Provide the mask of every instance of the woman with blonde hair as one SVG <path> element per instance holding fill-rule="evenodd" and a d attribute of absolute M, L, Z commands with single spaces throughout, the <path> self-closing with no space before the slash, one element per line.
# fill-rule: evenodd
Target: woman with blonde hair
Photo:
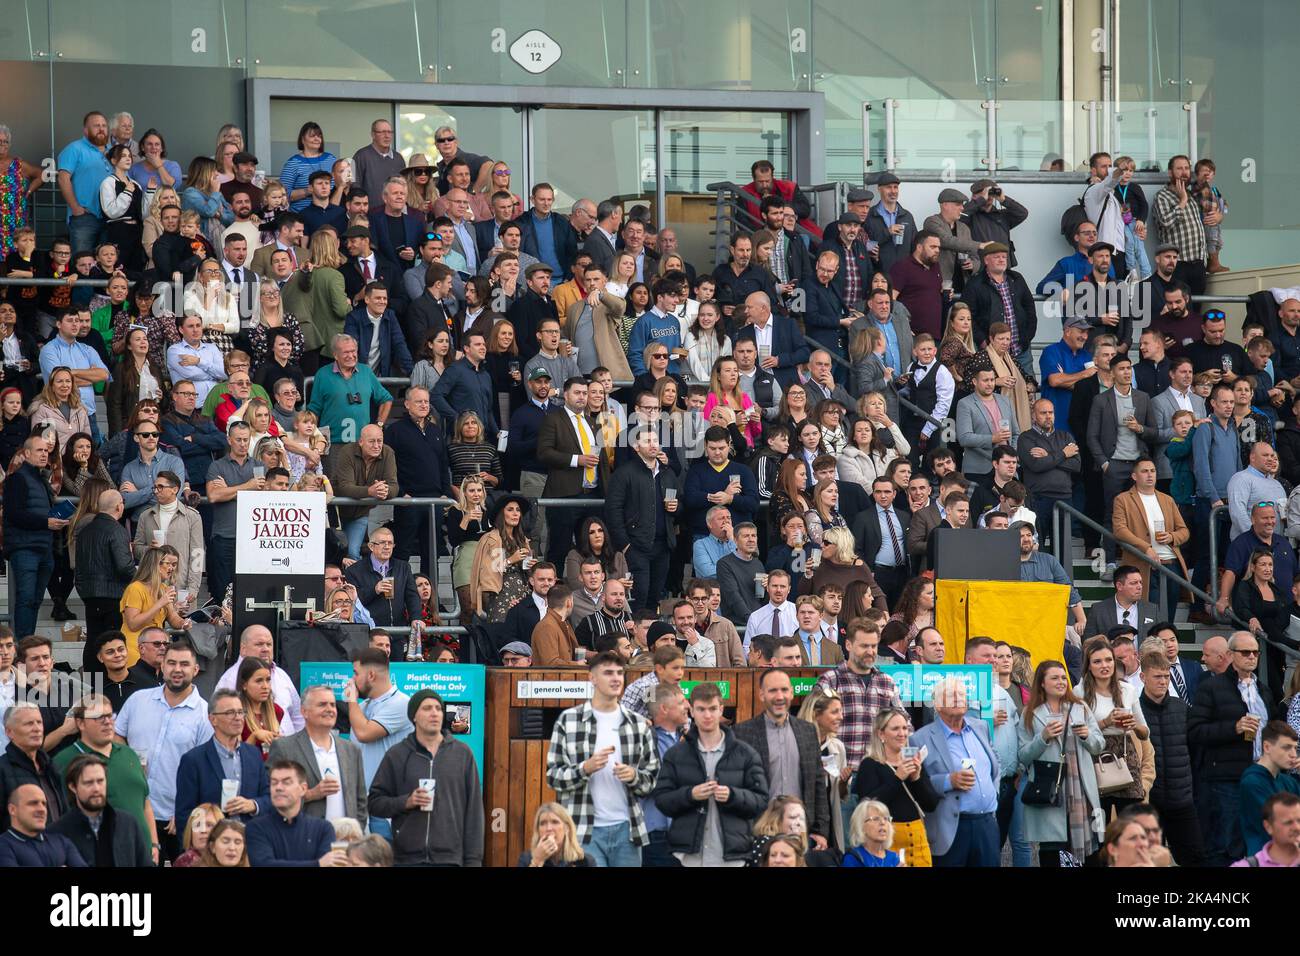
<path fill-rule="evenodd" d="M 196 212 L 200 215 L 201 230 L 214 248 L 221 249 L 223 229 L 234 221 L 234 212 L 220 191 L 219 172 L 215 159 L 199 156 L 191 161 L 181 192 L 181 205 L 183 210 Z"/>
<path fill-rule="evenodd" d="M 122 615 L 122 631 L 126 641 L 129 667 L 139 660 L 139 635 L 147 627 L 162 627 L 165 622 L 170 629 L 188 629 L 192 622 L 187 618 L 182 617 L 177 608 L 177 589 L 171 584 L 179 565 L 179 555 L 174 547 L 165 546 L 147 549 L 141 558 L 133 580 L 126 588 L 120 600 L 119 609 Z"/>
<path fill-rule="evenodd" d="M 742 428 L 749 452 L 754 450 L 762 434 L 761 413 L 750 397 L 742 392 L 739 386 L 739 367 L 735 359 L 729 356 L 722 356 L 715 360 L 709 379 L 709 393 L 702 411 L 702 417 L 707 420 L 715 407 L 721 406 L 729 409 L 736 417 L 736 424 Z"/>
<path fill-rule="evenodd" d="M 291 309 L 298 318 L 304 335 L 304 352 L 301 367 L 310 375 L 321 362 L 321 357 L 331 358 L 331 343 L 335 335 L 343 333 L 346 317 L 352 307 L 345 292 L 344 280 L 340 269 L 345 260 L 339 250 L 337 233 L 327 227 L 323 227 L 312 234 L 308 244 L 307 260 L 311 267 L 309 292 L 294 291 L 286 300 L 286 308 Z M 284 288 L 289 289 L 296 280 L 291 280 Z"/>
<path fill-rule="evenodd" d="M 629 288 L 635 282 L 636 268 L 636 259 L 630 252 L 620 251 L 615 253 L 606 285 L 606 290 L 617 297 L 626 299 Z M 624 338 L 623 345 L 627 348 L 627 342 Z"/>
<path fill-rule="evenodd" d="M 879 801 L 869 800 L 858 804 L 852 815 L 850 823 L 850 849 L 845 855 L 842 867 L 877 867 L 894 868 L 906 865 L 899 853 L 890 848 L 895 839 L 893 822 L 887 807 Z"/>
<path fill-rule="evenodd" d="M 842 802 L 847 793 L 848 782 L 854 770 L 848 764 L 845 746 L 838 736 L 843 720 L 843 701 L 839 694 L 831 688 L 816 685 L 805 697 L 798 713 L 798 718 L 810 722 L 817 728 L 820 747 L 821 764 L 829 799 L 831 833 L 827 835 L 829 846 L 841 855 L 845 850 L 846 819 L 842 811 Z"/>
<path fill-rule="evenodd" d="M 877 582 L 871 567 L 856 552 L 856 544 L 852 531 L 845 526 L 827 528 L 821 535 L 821 558 L 815 569 L 806 566 L 803 575 L 796 583 L 798 594 L 815 594 L 825 585 L 834 585 L 847 595 L 850 587 L 859 582 L 865 585 L 872 595 L 872 606 L 881 610 L 887 610 L 886 596 Z"/>
<path fill-rule="evenodd" d="M 920 757 L 907 745 L 913 729 L 905 711 L 884 709 L 874 719 L 869 751 L 857 769 L 854 790 L 860 806 L 867 802 L 878 802 L 893 824 L 893 837 L 888 845 L 891 849 L 904 851 L 909 865 L 915 867 L 931 867 L 932 857 L 924 824 L 925 813 L 935 812 L 943 797 L 923 772 Z"/>
<path fill-rule="evenodd" d="M 464 411 L 457 417 L 452 433 L 452 439 L 447 447 L 452 483 L 459 485 L 466 477 L 477 476 L 491 489 L 499 487 L 504 477 L 498 452 L 494 446 L 484 441 L 483 423 L 477 413 L 472 411 Z"/>
<path fill-rule="evenodd" d="M 911 447 L 896 423 L 887 415 L 885 398 L 881 393 L 873 392 L 862 396 L 859 401 L 860 417 L 853 422 L 848 445 L 844 448 L 837 460 L 838 475 L 842 481 L 854 481 L 870 493 L 874 480 L 887 476 L 887 471 L 891 462 L 910 453 Z"/>
<path fill-rule="evenodd" d="M 74 434 L 91 432 L 89 413 L 81 399 L 79 389 L 75 387 L 71 369 L 66 366 L 56 366 L 51 372 L 44 387 L 29 407 L 30 426 L 33 433 L 45 424 L 52 428 L 56 438 L 56 452 L 61 453 Z"/>
<path fill-rule="evenodd" d="M 576 825 L 567 810 L 560 803 L 548 802 L 539 806 L 533 817 L 530 849 L 521 854 L 518 864 L 519 868 L 568 867 L 590 867 L 596 864 L 585 854 L 577 837 Z"/>
<path fill-rule="evenodd" d="M 511 191 L 511 179 L 512 171 L 507 163 L 503 161 L 498 161 L 493 164 L 489 184 L 483 191 L 490 201 L 492 195 L 498 192 L 506 192 L 512 196 L 514 203 L 512 214 L 512 218 L 517 218 L 523 214 L 524 208 L 520 195 Z"/>
<path fill-rule="evenodd" d="M 234 143 L 238 151 L 242 151 L 244 147 L 244 137 L 241 129 L 236 124 L 227 123 L 220 128 L 214 149 L 214 159 L 219 154 L 224 143 Z"/>
<path fill-rule="evenodd" d="M 428 219 L 432 215 L 434 203 L 439 197 L 436 183 L 433 177 L 435 168 L 423 153 L 415 153 L 410 157 L 402 174 L 407 186 L 407 205 L 410 210 Z"/>
<path fill-rule="evenodd" d="M 808 830 L 808 811 L 803 801 L 797 796 L 787 794 L 773 797 L 753 825 L 754 840 L 750 853 L 749 866 L 762 866 L 772 843 L 779 841 L 786 841 L 797 850 L 800 862 L 792 865 L 834 866 L 838 864 L 840 853 L 817 850 L 812 846 Z"/>
<path fill-rule="evenodd" d="M 152 260 L 154 244 L 164 231 L 161 221 L 161 212 L 164 207 L 173 205 L 179 208 L 181 204 L 179 195 L 173 186 L 160 186 L 153 195 L 143 222 L 142 243 L 150 268 L 155 267 Z M 159 277 L 165 279 L 170 277 Z"/>
<path fill-rule="evenodd" d="M 972 318 L 969 304 L 959 300 L 953 303 L 949 309 L 943 338 L 939 350 L 939 360 L 953 376 L 955 387 L 954 401 L 972 392 L 971 374 L 968 369 L 977 352 L 972 330 Z"/>
<path fill-rule="evenodd" d="M 199 315 L 203 324 L 203 340 L 216 346 L 223 356 L 232 351 L 234 347 L 233 336 L 240 331 L 240 318 L 238 301 L 235 295 L 226 289 L 224 273 L 220 261 L 210 257 L 201 263 L 195 281 L 186 287 L 184 298 L 184 315 Z"/>
<path fill-rule="evenodd" d="M 482 540 L 492 528 L 486 516 L 486 485 L 480 475 L 467 475 L 455 489 L 456 504 L 446 512 L 446 531 L 448 542 L 453 549 L 452 570 L 454 587 L 459 597 L 462 622 L 472 622 L 471 599 L 471 580 L 476 554 Z"/>
<path fill-rule="evenodd" d="M 171 865 L 177 868 L 197 866 L 205 849 L 208 845 L 210 835 L 217 823 L 225 819 L 225 815 L 215 803 L 204 803 L 195 807 L 184 827 L 182 842 L 184 850 Z"/>

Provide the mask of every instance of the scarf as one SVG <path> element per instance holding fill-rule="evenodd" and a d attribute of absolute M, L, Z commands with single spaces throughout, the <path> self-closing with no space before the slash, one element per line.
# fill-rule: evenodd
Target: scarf
<path fill-rule="evenodd" d="M 986 348 L 985 353 L 997 378 L 1011 377 L 1016 383 L 1010 387 L 1002 387 L 998 389 L 1012 404 L 1016 419 L 1022 429 L 1029 427 L 1027 423 L 1033 422 L 1027 384 L 1017 362 L 1000 357 L 993 348 Z"/>
<path fill-rule="evenodd" d="M 1081 863 L 1097 848 L 1099 842 L 1092 830 L 1093 807 L 1089 805 L 1087 794 L 1081 779 L 1077 738 L 1068 746 L 1062 745 L 1062 752 L 1065 765 L 1065 796 L 1067 823 L 1067 841 L 1070 853 Z M 1066 709 L 1064 735 L 1071 735 L 1071 708 Z"/>

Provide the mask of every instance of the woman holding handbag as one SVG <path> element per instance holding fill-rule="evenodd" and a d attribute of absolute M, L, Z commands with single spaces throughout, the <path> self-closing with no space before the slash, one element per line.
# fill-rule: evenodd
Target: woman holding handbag
<path fill-rule="evenodd" d="M 924 824 L 924 815 L 937 809 L 943 798 L 922 772 L 923 755 L 908 745 L 912 728 L 906 712 L 882 709 L 875 719 L 869 752 L 858 767 L 853 785 L 857 803 L 874 800 L 884 804 L 893 820 L 893 840 L 889 849 L 904 852 L 907 865 L 913 867 L 932 867 L 932 856 Z"/>
<path fill-rule="evenodd" d="M 1061 867 L 1061 850 L 1071 853 L 1079 865 L 1098 847 L 1104 824 L 1093 759 L 1104 747 L 1101 731 L 1090 709 L 1071 692 L 1066 667 L 1058 661 L 1045 661 L 1037 665 L 1019 733 L 1019 761 L 1029 770 L 1029 779 L 1020 797 L 1025 808 L 1025 840 L 1038 843 L 1040 867 Z"/>
<path fill-rule="evenodd" d="M 1095 637 L 1084 644 L 1085 672 L 1081 684 L 1075 688 L 1075 694 L 1091 709 L 1103 736 L 1105 745 L 1097 765 L 1098 787 L 1105 819 L 1110 820 L 1112 808 L 1117 811 L 1146 799 L 1142 784 L 1142 751 L 1140 740 L 1148 738 L 1149 732 L 1139 701 L 1139 691 L 1132 685 L 1120 679 L 1113 652 L 1107 637 Z"/>

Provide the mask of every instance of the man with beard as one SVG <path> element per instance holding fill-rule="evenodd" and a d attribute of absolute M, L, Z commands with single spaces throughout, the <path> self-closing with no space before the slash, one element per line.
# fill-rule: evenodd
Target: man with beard
<path fill-rule="evenodd" d="M 106 761 L 98 755 L 82 754 L 71 762 L 66 773 L 66 784 L 72 805 L 50 830 L 68 837 L 87 864 L 95 867 L 116 868 L 150 867 L 154 864 L 136 821 L 130 814 L 118 812 L 107 800 L 108 778 Z"/>
<path fill-rule="evenodd" d="M 168 646 L 163 658 L 163 686 L 134 693 L 123 706 L 116 723 L 116 736 L 139 754 L 145 767 L 162 852 L 167 859 L 174 859 L 181 851 L 180 839 L 186 820 L 175 820 L 177 774 L 181 759 L 186 753 L 213 737 L 213 729 L 207 714 L 207 705 L 193 684 L 198 669 L 196 648 L 188 636 L 180 636 Z"/>
<path fill-rule="evenodd" d="M 83 137 L 68 145 L 59 153 L 57 183 L 68 210 L 68 233 L 74 252 L 96 248 L 105 233 L 100 200 L 100 184 L 113 173 L 104 155 L 109 136 L 107 119 L 103 113 L 91 110 L 83 119 Z"/>
<path fill-rule="evenodd" d="M 894 287 L 898 302 L 906 307 L 911 315 L 913 332 L 928 332 L 938 340 L 942 338 L 943 320 L 942 276 L 938 265 L 940 253 L 940 236 L 928 230 L 922 230 L 915 235 L 910 256 L 896 262 L 889 272 L 889 278 Z"/>

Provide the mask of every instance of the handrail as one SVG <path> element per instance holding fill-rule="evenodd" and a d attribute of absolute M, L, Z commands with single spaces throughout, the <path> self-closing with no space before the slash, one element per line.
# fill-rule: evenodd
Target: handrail
<path fill-rule="evenodd" d="M 1220 578 L 1218 563 L 1218 535 L 1219 515 L 1228 510 L 1227 505 L 1220 505 L 1211 509 L 1209 525 L 1209 587 L 1212 595 L 1211 604 L 1216 605 L 1219 595 Z"/>
<path fill-rule="evenodd" d="M 75 282 L 69 283 L 67 278 L 35 277 L 26 278 L 22 277 L 15 278 L 7 276 L 0 278 L 0 286 L 75 287 L 89 286 L 96 288 L 107 287 L 111 279 L 93 279 L 76 274 Z M 127 279 L 129 284 L 135 284 L 132 280 Z"/>

